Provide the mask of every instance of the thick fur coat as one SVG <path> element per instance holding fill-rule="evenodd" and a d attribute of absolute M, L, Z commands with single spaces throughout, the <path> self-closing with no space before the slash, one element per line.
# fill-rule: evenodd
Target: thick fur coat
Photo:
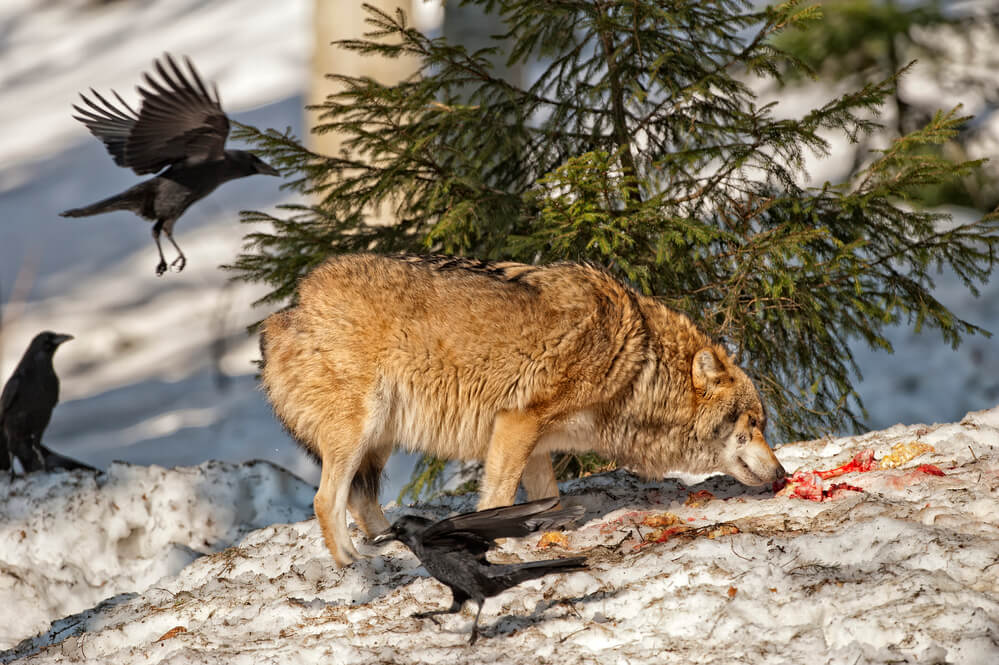
<path fill-rule="evenodd" d="M 446 257 L 359 255 L 336 256 L 301 281 L 298 306 L 270 316 L 262 326 L 263 385 L 276 413 L 293 435 L 322 461 L 322 475 L 314 506 L 328 546 L 338 565 L 347 565 L 358 555 L 346 532 L 346 509 L 370 536 L 389 527 L 376 500 L 381 470 L 395 445 L 445 458 L 483 460 L 485 465 L 479 509 L 512 504 L 518 484 L 523 483 L 530 499 L 558 495 L 550 458 L 551 451 L 591 450 L 652 478 L 670 471 L 728 473 L 745 484 L 762 485 L 785 473 L 764 439 L 765 413 L 755 387 L 722 347 L 713 343 L 684 316 L 637 292 L 595 267 L 568 263 L 545 266 L 484 262 Z"/>

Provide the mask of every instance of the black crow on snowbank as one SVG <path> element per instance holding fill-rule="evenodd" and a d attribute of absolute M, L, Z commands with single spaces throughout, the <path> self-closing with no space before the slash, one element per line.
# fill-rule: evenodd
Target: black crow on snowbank
<path fill-rule="evenodd" d="M 413 617 L 422 618 L 460 612 L 465 601 L 472 599 L 478 606 L 469 644 L 474 644 L 478 636 L 478 621 L 485 600 L 523 582 L 550 574 L 586 569 L 585 557 L 559 559 L 510 564 L 492 564 L 485 558 L 486 551 L 496 546 L 496 539 L 521 537 L 540 530 L 551 530 L 575 521 L 585 512 L 581 505 L 557 510 L 558 498 L 554 497 L 516 505 L 462 514 L 436 522 L 417 516 L 402 516 L 386 532 L 373 539 L 376 543 L 394 539 L 403 542 L 418 557 L 428 573 L 451 589 L 453 600 L 451 608 L 418 613 Z"/>
<path fill-rule="evenodd" d="M 42 435 L 50 420 L 52 412 L 58 401 L 59 381 L 53 366 L 53 355 L 61 344 L 72 339 L 72 336 L 45 331 L 35 336 L 0 394 L 0 470 L 12 470 L 14 457 L 19 460 L 26 473 L 39 470 L 93 468 L 52 451 L 41 444 Z"/>
<path fill-rule="evenodd" d="M 173 226 L 187 208 L 226 181 L 256 174 L 279 175 L 278 171 L 248 151 L 224 149 L 230 123 L 220 104 L 217 87 L 210 93 L 189 60 L 184 58 L 190 75 L 185 74 L 168 53 L 162 60 L 153 62 L 160 81 L 144 73 L 144 78 L 150 89 L 139 86 L 141 105 L 138 114 L 116 93 L 112 91 L 120 106 L 115 105 L 92 89 L 93 100 L 81 94 L 85 107 L 74 105 L 76 116 L 106 147 L 117 165 L 130 168 L 140 175 L 161 172 L 158 176 L 144 181 L 119 194 L 87 206 L 61 212 L 62 217 L 81 217 L 119 210 L 128 210 L 155 223 L 151 231 L 161 258 L 155 272 L 161 276 L 167 269 L 159 238 L 162 230 L 179 254 L 172 264 L 180 272 L 187 260 L 172 236 Z"/>

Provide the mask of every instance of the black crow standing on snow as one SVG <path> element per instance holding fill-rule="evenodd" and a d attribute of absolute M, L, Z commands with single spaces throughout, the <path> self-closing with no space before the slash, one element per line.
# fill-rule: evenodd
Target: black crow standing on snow
<path fill-rule="evenodd" d="M 61 344 L 72 339 L 73 336 L 46 331 L 36 335 L 0 394 L 0 470 L 13 470 L 13 458 L 19 459 L 26 473 L 37 470 L 93 468 L 52 451 L 41 444 L 42 435 L 50 420 L 52 412 L 58 401 L 59 381 L 53 366 L 53 355 Z"/>
<path fill-rule="evenodd" d="M 586 569 L 585 557 L 559 559 L 510 564 L 492 564 L 485 558 L 486 551 L 496 546 L 495 539 L 525 536 L 535 531 L 553 529 L 577 520 L 585 512 L 581 505 L 557 510 L 558 498 L 554 497 L 516 505 L 462 514 L 436 522 L 417 516 L 402 516 L 385 532 L 374 539 L 375 543 L 398 539 L 412 550 L 430 574 L 452 590 L 453 601 L 450 608 L 413 614 L 418 618 L 431 618 L 436 615 L 460 612 L 465 601 L 472 600 L 478 605 L 469 644 L 474 644 L 478 636 L 478 621 L 485 600 L 523 582 L 550 574 Z"/>
<path fill-rule="evenodd" d="M 150 89 L 137 87 L 142 98 L 139 113 L 135 112 L 116 92 L 112 91 L 121 107 L 117 107 L 91 88 L 95 102 L 81 93 L 86 108 L 73 105 L 79 115 L 74 116 L 103 142 L 117 165 L 130 168 L 140 175 L 161 172 L 158 176 L 144 181 L 119 194 L 85 207 L 60 212 L 65 217 L 81 217 L 119 210 L 128 210 L 155 223 L 151 231 L 161 258 L 155 272 L 161 276 L 167 269 L 159 238 L 162 230 L 179 254 L 172 264 L 180 272 L 187 260 L 172 236 L 173 226 L 187 208 L 226 181 L 256 174 L 279 175 L 278 171 L 248 151 L 224 149 L 230 123 L 220 104 L 217 88 L 213 86 L 214 95 L 208 91 L 189 59 L 184 58 L 191 76 L 186 76 L 168 53 L 161 61 L 153 61 L 162 82 L 147 74 L 143 76 Z"/>

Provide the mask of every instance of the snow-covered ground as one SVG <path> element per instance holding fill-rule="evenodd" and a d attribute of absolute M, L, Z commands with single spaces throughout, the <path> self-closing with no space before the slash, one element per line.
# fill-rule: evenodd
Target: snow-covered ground
<path fill-rule="evenodd" d="M 276 523 L 299 521 L 311 516 L 314 488 L 283 469 L 262 461 L 236 465 L 208 461 L 201 466 L 170 469 L 115 463 L 102 474 L 34 474 L 26 480 L 0 480 L 0 496 L 6 497 L 0 506 L 0 591 L 4 617 L 0 624 L 0 649 L 17 642 L 27 634 L 42 631 L 53 618 L 75 613 L 121 593 L 145 589 L 163 577 L 172 576 L 197 557 L 230 547 L 250 531 Z"/>
<path fill-rule="evenodd" d="M 836 478 L 863 490 L 842 490 L 831 500 L 813 502 L 745 488 L 722 476 L 688 487 L 675 480 L 644 482 L 621 470 L 564 484 L 565 501 L 584 505 L 587 513 L 563 544 L 542 552 L 537 536 L 507 542 L 493 558 L 509 560 L 586 555 L 590 570 L 528 582 L 486 601 L 479 643 L 467 646 L 473 607 L 435 623 L 410 614 L 449 605 L 451 595 L 400 545 L 360 547 L 372 557 L 343 570 L 334 569 L 315 520 L 297 521 L 307 512 L 308 488 L 267 464 L 239 467 L 213 465 L 171 470 L 116 465 L 96 479 L 87 472 L 32 475 L 6 486 L 19 500 L 0 510 L 0 555 L 19 567 L 0 575 L 1 589 L 17 588 L 23 600 L 0 639 L 0 663 L 385 663 L 820 663 L 827 665 L 878 663 L 947 663 L 991 665 L 999 661 L 999 410 L 970 413 L 958 424 L 893 428 L 857 437 L 789 444 L 777 452 L 787 469 L 829 469 L 868 449 L 881 461 L 897 446 L 917 441 L 934 449 L 899 466 Z M 72 596 L 86 587 L 62 579 L 84 579 L 108 592 L 108 600 L 45 627 L 32 603 L 54 586 L 67 612 L 82 607 Z M 443 498 L 418 511 L 436 517 L 473 508 L 475 495 Z M 172 573 L 144 590 L 134 585 L 172 567 Z M 81 534 L 72 526 L 84 521 L 99 534 Z M 413 509 L 391 508 L 389 518 Z M 236 540 L 246 529 L 267 525 Z"/>
<path fill-rule="evenodd" d="M 228 183 L 190 209 L 177 224 L 177 239 L 190 258 L 186 271 L 155 278 L 156 255 L 148 224 L 125 212 L 74 220 L 58 217 L 58 212 L 118 192 L 139 179 L 113 164 L 103 146 L 70 116 L 78 91 L 115 89 L 132 101 L 142 72 L 164 51 L 191 56 L 206 78 L 217 81 L 225 108 L 238 120 L 264 127 L 292 127 L 301 136 L 303 94 L 310 48 L 310 0 L 263 3 L 241 0 L 100 3 L 11 0 L 0 4 L 0 220 L 0 381 L 6 380 L 32 336 L 45 328 L 77 336 L 55 356 L 62 380 L 62 399 L 45 438 L 50 447 L 105 469 L 112 460 L 168 466 L 217 460 L 269 459 L 316 483 L 317 469 L 283 434 L 254 383 L 256 342 L 244 328 L 269 312 L 250 304 L 265 291 L 261 287 L 230 283 L 218 266 L 233 260 L 248 229 L 237 223 L 239 209 L 267 209 L 287 199 L 277 179 L 260 176 Z M 891 335 L 897 350 L 894 356 L 858 348 L 858 362 L 866 378 L 858 385 L 874 427 L 928 420 L 944 421 L 999 403 L 999 342 L 976 337 L 954 352 L 933 333 L 917 335 L 900 328 Z M 941 297 L 962 317 L 999 331 L 999 288 L 988 284 L 981 299 L 971 298 L 955 280 L 941 280 Z M 409 457 L 394 459 L 383 496 L 392 499 L 408 475 Z"/>

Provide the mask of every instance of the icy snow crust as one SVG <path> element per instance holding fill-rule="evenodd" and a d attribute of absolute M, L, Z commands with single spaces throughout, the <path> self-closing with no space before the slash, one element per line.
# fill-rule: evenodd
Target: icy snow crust
<path fill-rule="evenodd" d="M 0 478 L 0 568 L 0 649 L 12 645 L 27 635 L 45 629 L 52 619 L 77 612 L 119 593 L 145 589 L 164 576 L 173 575 L 199 556 L 227 548 L 251 531 L 273 523 L 305 519 L 312 514 L 313 487 L 266 461 L 235 465 L 209 461 L 196 467 L 170 469 L 115 463 L 103 474 L 85 472 L 40 474 L 12 479 L 5 473 Z"/>
<path fill-rule="evenodd" d="M 361 545 L 373 557 L 344 570 L 334 569 L 314 519 L 262 527 L 223 551 L 203 556 L 144 591 L 121 593 L 86 611 L 54 622 L 49 630 L 0 654 L 0 662 L 51 663 L 103 662 L 126 663 L 647 663 L 928 663 L 995 664 L 999 656 L 999 407 L 967 415 L 959 424 L 897 427 L 856 437 L 789 444 L 776 451 L 788 470 L 833 468 L 868 447 L 880 458 L 898 443 L 919 440 L 936 448 L 900 468 L 847 475 L 842 479 L 865 490 L 820 503 L 777 497 L 769 490 L 748 490 L 720 476 L 687 488 L 675 480 L 644 482 L 621 470 L 564 484 L 562 493 L 588 510 L 579 528 L 568 533 L 569 548 L 539 552 L 537 536 L 507 543 L 493 558 L 510 560 L 586 554 L 591 570 L 528 582 L 485 603 L 482 640 L 467 647 L 472 607 L 435 623 L 410 617 L 413 612 L 446 606 L 451 596 L 398 544 L 379 550 Z M 30 512 L 15 506 L 4 522 L 19 522 L 35 545 L 11 544 L 16 524 L 1 538 L 5 567 L 23 571 L 39 568 L 37 549 L 47 552 L 46 570 L 82 580 L 118 569 L 129 582 L 155 578 L 132 571 L 191 556 L 234 537 L 256 517 L 297 516 L 310 492 L 267 464 L 247 467 L 212 465 L 176 470 L 116 466 L 95 482 L 80 472 L 16 480 L 18 494 L 39 506 Z M 695 530 L 636 548 L 651 531 L 641 520 L 669 511 Z M 443 498 L 427 506 L 389 509 L 390 520 L 408 509 L 436 517 L 473 508 L 476 495 Z M 107 530 L 111 545 L 101 548 L 85 544 L 88 530 Z M 736 526 L 738 533 L 710 538 L 702 527 L 721 523 Z M 703 505 L 687 504 L 690 492 L 706 490 L 715 497 Z M 935 464 L 946 473 L 943 478 L 914 471 L 921 464 Z M 0 606 L 11 608 L 9 591 Z"/>

